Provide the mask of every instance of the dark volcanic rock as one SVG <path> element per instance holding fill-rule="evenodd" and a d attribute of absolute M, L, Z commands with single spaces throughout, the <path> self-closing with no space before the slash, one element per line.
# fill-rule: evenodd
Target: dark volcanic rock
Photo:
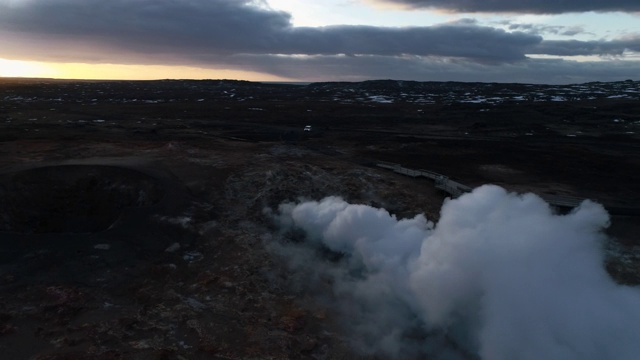
<path fill-rule="evenodd" d="M 159 202 L 163 194 L 163 190 L 158 183 L 148 176 L 130 169 L 106 166 L 62 165 L 37 168 L 6 174 L 0 180 L 0 202 L 4 205 L 0 211 L 0 231 L 27 233 L 90 233 L 105 230 L 117 220 L 124 208 L 150 206 Z"/>
<path fill-rule="evenodd" d="M 595 83 L 554 86 L 549 85 L 395 81 L 390 80 L 347 83 L 282 84 L 227 81 L 77 81 L 0 79 L 0 343 L 1 357 L 9 359 L 212 359 L 274 358 L 281 359 L 356 358 L 332 305 L 318 301 L 295 281 L 289 269 L 265 247 L 277 230 L 265 215 L 265 208 L 275 209 L 284 202 L 340 196 L 353 203 L 383 207 L 401 218 L 423 213 L 435 222 L 445 196 L 430 180 L 405 176 L 375 166 L 384 161 L 440 173 L 471 187 L 493 182 L 511 191 L 599 201 L 611 209 L 638 208 L 640 192 L 640 82 Z M 632 285 L 639 281 L 638 221 L 629 211 L 624 218 L 614 216 L 609 234 L 618 246 L 609 246 L 606 267 L 619 282 Z M 322 283 L 314 292 L 330 291 L 330 284 Z"/>

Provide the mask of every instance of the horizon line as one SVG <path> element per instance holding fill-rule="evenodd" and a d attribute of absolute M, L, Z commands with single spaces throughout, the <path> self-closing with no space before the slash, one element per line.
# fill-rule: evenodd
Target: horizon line
<path fill-rule="evenodd" d="M 253 83 L 298 85 L 302 86 L 319 83 L 357 83 L 381 81 L 411 82 L 424 83 L 473 83 L 496 84 L 510 84 L 533 85 L 567 85 L 576 84 L 599 83 L 636 82 L 640 81 L 631 79 L 612 81 L 601 81 L 597 80 L 578 83 L 560 83 L 556 84 L 546 83 L 502 82 L 504 81 L 471 81 L 449 80 L 414 80 L 381 78 L 375 78 L 360 80 L 337 80 L 315 81 L 284 81 L 262 80 L 251 80 L 227 78 L 167 78 L 145 79 L 124 79 L 126 78 L 112 79 L 102 78 L 94 79 L 42 77 L 12 76 L 4 76 L 0 75 L 0 81 L 7 80 L 40 81 L 81 82 L 143 82 L 166 81 L 229 81 Z"/>

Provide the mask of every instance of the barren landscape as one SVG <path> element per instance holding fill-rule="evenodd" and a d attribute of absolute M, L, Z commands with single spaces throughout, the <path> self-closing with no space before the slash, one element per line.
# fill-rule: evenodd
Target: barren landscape
<path fill-rule="evenodd" d="M 492 183 L 513 192 L 592 200 L 603 205 L 611 217 L 603 266 L 616 283 L 633 286 L 640 284 L 640 243 L 637 236 L 640 194 L 640 82 L 594 83 L 560 86 L 483 83 L 423 83 L 391 80 L 348 83 L 277 84 L 236 81 L 74 81 L 0 78 L 0 351 L 6 359 L 260 359 L 440 358 L 433 348 L 389 351 L 368 346 L 348 325 L 357 316 L 338 304 L 330 282 L 296 266 L 293 252 L 282 251 L 283 243 L 304 242 L 305 235 L 280 228 L 271 214 L 282 204 L 338 196 L 350 203 L 383 208 L 400 219 L 421 214 L 436 223 L 447 194 L 435 188 L 432 181 L 402 175 L 378 166 L 381 162 L 437 172 L 473 188 Z M 438 336 L 440 346 L 461 359 L 480 358 L 474 351 L 458 343 L 455 336 L 423 330 L 401 335 L 415 342 Z M 327 263 L 339 262 L 344 254 L 321 248 L 316 256 Z M 557 213 L 568 213 L 572 209 L 558 207 Z"/>

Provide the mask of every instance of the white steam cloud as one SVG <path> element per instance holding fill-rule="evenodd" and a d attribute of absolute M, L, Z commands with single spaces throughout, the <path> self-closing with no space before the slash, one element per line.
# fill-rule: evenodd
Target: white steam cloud
<path fill-rule="evenodd" d="M 493 359 L 640 359 L 640 289 L 616 284 L 604 270 L 602 245 L 605 238 L 601 231 L 609 225 L 608 213 L 597 203 L 586 201 L 568 215 L 558 215 L 540 198 L 532 194 L 521 195 L 509 193 L 497 186 L 484 186 L 443 205 L 439 222 L 435 226 L 423 216 L 399 220 L 385 210 L 363 205 L 352 205 L 336 197 L 297 204 L 283 204 L 274 216 L 283 229 L 303 229 L 306 242 L 279 246 L 297 261 L 298 268 L 305 267 L 321 277 L 330 278 L 333 299 L 353 327 L 354 345 L 367 352 L 381 352 L 394 357 L 426 356 L 430 358 L 465 359 L 472 358 Z M 326 248 L 343 255 L 337 260 L 317 257 L 318 248 Z"/>

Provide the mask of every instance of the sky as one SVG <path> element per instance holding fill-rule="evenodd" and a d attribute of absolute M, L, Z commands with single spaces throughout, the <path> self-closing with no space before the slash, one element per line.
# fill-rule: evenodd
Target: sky
<path fill-rule="evenodd" d="M 546 83 L 555 84 L 640 79 L 640 4 L 639 0 L 492 0 L 325 0 L 321 1 L 285 0 L 0 0 L 0 76 L 106 79 L 227 78 L 261 81 L 358 81 L 372 79 Z"/>

